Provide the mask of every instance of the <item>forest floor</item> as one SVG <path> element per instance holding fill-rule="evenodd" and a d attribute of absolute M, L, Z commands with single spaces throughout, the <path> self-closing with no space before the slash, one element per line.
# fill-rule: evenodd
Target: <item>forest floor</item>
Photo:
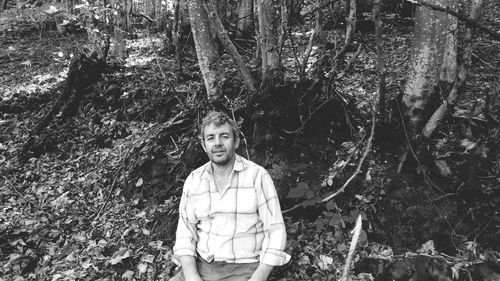
<path fill-rule="evenodd" d="M 0 208 L 0 280 L 167 280 L 177 268 L 171 260 L 178 199 L 183 180 L 189 171 L 205 161 L 198 147 L 194 124 L 203 109 L 203 86 L 192 47 L 184 45 L 183 75 L 177 75 L 174 56 L 168 52 L 166 40 L 158 34 L 142 33 L 138 39 L 128 40 L 128 59 L 108 62 L 108 68 L 81 103 L 75 116 L 65 120 L 56 117 L 36 138 L 26 161 L 20 161 L 18 157 L 32 130 L 60 95 L 73 57 L 90 44 L 85 35 L 63 35 L 50 31 L 43 33 L 7 34 L 0 38 L 0 72 Z M 352 66 L 335 83 L 335 93 L 351 103 L 327 103 L 326 110 L 318 110 L 299 136 L 287 136 L 284 144 L 267 145 L 264 152 L 246 145 L 238 152 L 267 167 L 275 180 L 284 211 L 303 201 L 303 207 L 284 213 L 289 235 L 287 250 L 293 257 L 291 263 L 274 271 L 271 280 L 337 280 L 342 271 L 350 241 L 350 232 L 358 215 L 363 216 L 363 228 L 356 257 L 356 274 L 352 280 L 371 280 L 367 273 L 383 281 L 390 274 L 398 280 L 412 280 L 416 268 L 405 260 L 425 253 L 446 261 L 446 270 L 452 270 L 457 278 L 468 280 L 465 276 L 481 276 L 481 268 L 474 271 L 473 265 L 497 262 L 500 249 L 499 179 L 498 128 L 488 126 L 483 115 L 486 98 L 494 89 L 500 67 L 500 46 L 486 39 L 480 39 L 467 92 L 476 94 L 462 102 L 453 120 L 429 146 L 442 161 L 429 161 L 433 166 L 427 171 L 418 171 L 416 163 L 408 165 L 402 174 L 396 174 L 399 152 L 395 146 L 405 140 L 399 121 L 393 121 L 394 130 L 380 129 L 391 136 L 378 138 L 361 174 L 348 187 L 344 193 L 325 204 L 318 204 L 317 199 L 340 187 L 352 174 L 361 156 L 369 135 L 371 104 L 376 83 L 374 40 L 373 35 L 363 34 L 365 46 Z M 393 94 L 390 116 L 398 120 L 397 94 L 404 82 L 412 36 L 411 28 L 394 28 L 386 33 L 387 90 Z M 244 101 L 237 81 L 229 85 L 228 96 L 233 100 L 234 110 Z M 301 110 L 320 108 L 325 100 L 313 97 Z M 228 57 L 224 57 L 224 65 L 229 77 L 238 76 Z M 307 83 L 290 83 L 315 95 Z M 305 33 L 297 33 L 297 44 L 308 42 Z M 321 126 L 322 121 L 338 130 L 333 133 Z M 293 71 L 288 71 L 287 81 L 297 81 Z M 284 61 L 293 70 L 294 59 Z M 394 266 L 387 262 L 405 261 Z M 340 108 L 340 114 L 327 115 Z M 248 134 L 248 140 L 257 141 Z"/>

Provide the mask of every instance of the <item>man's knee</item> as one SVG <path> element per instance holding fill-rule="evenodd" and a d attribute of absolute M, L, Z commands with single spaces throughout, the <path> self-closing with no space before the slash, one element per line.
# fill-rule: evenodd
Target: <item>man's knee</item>
<path fill-rule="evenodd" d="M 171 281 L 183 281 L 185 280 L 183 274 L 181 269 L 178 273 L 168 280 Z"/>

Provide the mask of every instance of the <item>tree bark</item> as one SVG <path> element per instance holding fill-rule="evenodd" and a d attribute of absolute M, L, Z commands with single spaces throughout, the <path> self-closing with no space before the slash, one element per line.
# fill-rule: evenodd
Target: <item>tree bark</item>
<path fill-rule="evenodd" d="M 224 79 L 222 65 L 215 39 L 206 10 L 203 6 L 203 0 L 189 0 L 188 5 L 189 15 L 191 24 L 191 28 L 195 45 L 198 60 L 200 68 L 204 81 L 209 101 L 214 101 L 222 95 L 222 86 L 221 84 Z"/>
<path fill-rule="evenodd" d="M 257 0 L 259 21 L 259 31 L 261 39 L 262 76 L 262 80 L 264 84 L 268 81 L 277 79 L 281 79 L 282 71 L 279 53 L 278 32 L 278 18 L 276 15 L 272 0 Z"/>
<path fill-rule="evenodd" d="M 8 0 L 2 0 L 0 7 L 0 13 L 7 9 L 7 6 Z"/>
<path fill-rule="evenodd" d="M 447 14 L 442 12 L 434 11 L 426 7 L 420 6 L 416 10 L 414 39 L 411 51 L 410 65 L 408 74 L 408 78 L 403 95 L 403 104 L 405 116 L 408 118 L 408 125 L 410 137 L 416 135 L 424 117 L 424 110 L 431 95 L 438 84 L 443 62 L 450 23 Z M 453 0 L 432 0 L 437 4 L 445 6 L 450 4 Z"/>
<path fill-rule="evenodd" d="M 300 75 L 301 77 L 305 76 L 307 66 L 312 50 L 314 41 L 318 34 L 321 30 L 321 16 L 319 10 L 317 14 L 316 13 L 315 27 L 311 30 L 311 34 L 309 40 L 308 45 L 305 52 L 300 71 Z M 321 0 L 317 0 L 317 7 L 321 6 Z"/>
<path fill-rule="evenodd" d="M 246 38 L 252 35 L 253 13 L 253 0 L 241 0 L 239 3 L 237 15 L 238 17 L 236 36 L 238 38 Z"/>
<path fill-rule="evenodd" d="M 385 102 L 386 98 L 385 87 L 385 68 L 383 46 L 383 37 L 382 33 L 383 29 L 383 25 L 382 21 L 380 17 L 381 4 L 382 0 L 374 0 L 372 12 L 374 20 L 375 28 L 376 39 L 377 51 L 377 65 L 378 87 L 378 93 L 379 97 L 378 108 L 379 122 L 385 122 Z"/>
<path fill-rule="evenodd" d="M 333 59 L 331 60 L 335 62 L 338 58 L 342 57 L 347 51 L 347 49 L 352 42 L 355 30 L 356 30 L 356 17 L 357 11 L 356 0 L 350 0 L 349 9 L 349 13 L 347 19 L 347 24 L 345 38 L 343 47 L 338 51 L 336 53 Z"/>
<path fill-rule="evenodd" d="M 182 61 L 180 52 L 179 39 L 179 22 L 180 4 L 180 0 L 176 0 L 174 3 L 173 17 L 173 23 L 171 32 L 172 42 L 175 50 L 176 56 L 177 66 L 177 70 L 182 73 Z"/>
<path fill-rule="evenodd" d="M 461 61 L 462 61 L 458 68 L 458 72 L 456 72 L 455 81 L 451 90 L 446 99 L 433 114 L 422 130 L 422 134 L 424 137 L 429 138 L 445 116 L 448 110 L 454 106 L 465 84 L 467 71 L 471 64 L 471 60 L 473 49 L 474 36 L 472 27 L 468 27 L 464 36 L 465 44 L 463 54 Z M 473 0 L 471 10 L 471 18 L 476 21 L 478 20 L 483 2 L 483 0 Z"/>
<path fill-rule="evenodd" d="M 242 76 L 244 80 L 245 84 L 250 91 L 255 92 L 256 90 L 255 86 L 256 82 L 249 71 L 240 55 L 230 39 L 225 28 L 224 27 L 222 22 L 217 13 L 216 7 L 211 0 L 205 0 L 204 6 L 216 32 L 217 32 L 218 36 L 225 48 L 228 52 L 237 66 L 239 71 Z"/>

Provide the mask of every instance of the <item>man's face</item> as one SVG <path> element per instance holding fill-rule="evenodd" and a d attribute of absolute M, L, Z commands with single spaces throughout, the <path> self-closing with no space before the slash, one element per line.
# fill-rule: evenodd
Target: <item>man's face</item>
<path fill-rule="evenodd" d="M 230 124 L 226 122 L 220 126 L 217 126 L 212 123 L 206 126 L 204 129 L 202 144 L 203 149 L 207 154 L 211 162 L 215 164 L 220 166 L 224 166 L 231 162 L 235 157 L 235 150 L 239 144 L 239 138 L 235 138 Z"/>

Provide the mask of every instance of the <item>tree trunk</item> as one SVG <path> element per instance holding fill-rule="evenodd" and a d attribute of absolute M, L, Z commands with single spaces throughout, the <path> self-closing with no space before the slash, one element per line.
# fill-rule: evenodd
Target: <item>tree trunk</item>
<path fill-rule="evenodd" d="M 259 31 L 260 31 L 261 42 L 262 74 L 263 82 L 270 80 L 281 79 L 282 72 L 279 54 L 278 35 L 278 19 L 275 14 L 275 10 L 273 5 L 272 0 L 258 0 Z"/>
<path fill-rule="evenodd" d="M 384 55 L 383 50 L 383 35 L 382 37 L 383 28 L 382 21 L 380 17 L 381 4 L 381 0 L 374 0 L 372 12 L 374 20 L 375 28 L 376 39 L 377 49 L 377 65 L 378 87 L 378 91 L 379 99 L 378 106 L 379 122 L 381 123 L 385 122 L 385 102 L 386 98 L 385 87 L 385 64 L 383 59 Z"/>
<path fill-rule="evenodd" d="M 0 13 L 7 9 L 7 6 L 8 0 L 2 0 L 0 7 Z"/>
<path fill-rule="evenodd" d="M 446 33 L 445 41 L 445 47 L 443 61 L 441 65 L 441 70 L 439 76 L 440 80 L 450 85 L 454 83 L 457 72 L 457 38 L 458 24 L 458 20 L 455 16 L 448 14 L 447 17 L 448 24 L 448 28 L 449 32 Z M 448 8 L 455 10 L 458 6 L 457 1 L 450 1 Z"/>
<path fill-rule="evenodd" d="M 180 51 L 179 40 L 179 27 L 180 0 L 176 0 L 174 3 L 173 12 L 174 13 L 173 18 L 172 30 L 171 31 L 172 42 L 175 49 L 177 65 L 177 70 L 182 73 L 182 63 Z"/>
<path fill-rule="evenodd" d="M 411 51 L 410 65 L 408 75 L 408 79 L 404 90 L 403 99 L 404 112 L 408 120 L 408 125 L 410 137 L 416 135 L 424 117 L 425 109 L 428 101 L 439 81 L 443 68 L 443 61 L 447 47 L 447 42 L 456 42 L 453 40 L 447 40 L 449 32 L 450 22 L 447 14 L 442 12 L 434 11 L 426 7 L 420 6 L 416 10 L 414 39 Z M 444 6 L 448 6 L 455 0 L 433 0 L 433 4 Z M 447 61 L 451 60 L 448 57 Z"/>
<path fill-rule="evenodd" d="M 208 98 L 212 102 L 222 95 L 222 86 L 221 84 L 224 78 L 221 60 L 210 23 L 207 13 L 203 6 L 203 0 L 189 0 L 188 5 L 189 14 L 192 32 L 199 64 L 207 92 Z"/>
<path fill-rule="evenodd" d="M 281 1 L 281 24 L 280 29 L 281 27 L 280 33 L 279 40 L 278 44 L 280 48 L 280 53 L 281 53 L 284 43 L 288 28 L 288 20 L 289 16 L 288 12 L 287 1 Z"/>
<path fill-rule="evenodd" d="M 321 17 L 322 17 L 319 11 L 318 11 L 316 15 L 315 25 L 313 29 L 311 30 L 311 34 L 309 40 L 308 45 L 304 54 L 302 65 L 300 71 L 300 77 L 304 77 L 306 73 L 306 69 L 308 64 L 309 58 L 311 54 L 313 46 L 313 44 L 316 38 L 321 31 Z M 321 5 L 321 0 L 317 0 L 317 6 L 320 7 Z"/>
<path fill-rule="evenodd" d="M 429 138 L 445 116 L 448 110 L 454 106 L 459 96 L 465 85 L 467 71 L 471 64 L 471 60 L 474 42 L 473 29 L 469 27 L 465 31 L 464 41 L 465 41 L 462 59 L 457 71 L 455 71 L 456 74 L 453 86 L 449 94 L 440 106 L 433 114 L 422 130 L 422 135 L 427 138 Z M 483 0 L 472 0 L 471 17 L 474 20 L 478 20 L 482 8 Z"/>
<path fill-rule="evenodd" d="M 252 30 L 253 18 L 253 0 L 242 0 L 239 2 L 237 15 L 238 17 L 236 35 L 237 38 L 247 38 L 251 36 L 253 29 Z"/>

